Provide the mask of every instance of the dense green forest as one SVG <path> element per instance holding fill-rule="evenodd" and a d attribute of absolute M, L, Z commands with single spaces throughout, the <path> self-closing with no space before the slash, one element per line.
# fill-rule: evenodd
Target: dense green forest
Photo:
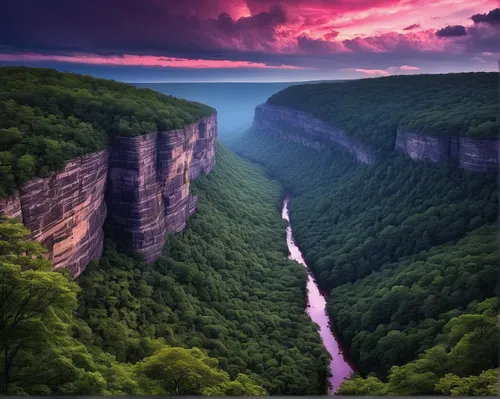
<path fill-rule="evenodd" d="M 192 394 L 227 395 L 287 394 L 320 394 L 324 392 L 330 357 L 323 347 L 315 326 L 304 311 L 306 274 L 302 266 L 286 259 L 285 228 L 279 212 L 282 195 L 279 185 L 268 180 L 260 170 L 220 147 L 217 151 L 217 168 L 212 174 L 196 181 L 195 189 L 199 199 L 199 210 L 183 233 L 169 236 L 164 254 L 156 264 L 148 265 L 113 241 L 113 232 L 109 229 L 104 254 L 99 262 L 93 262 L 75 284 L 59 272 L 50 271 L 50 262 L 35 257 L 42 250 L 40 245 L 23 240 L 27 232 L 21 225 L 4 222 L 0 225 L 0 297 L 14 300 L 15 308 L 3 300 L 0 305 L 1 322 L 0 335 L 5 351 L 0 351 L 0 375 L 5 376 L 5 365 L 9 363 L 8 386 L 4 378 L 0 381 L 3 391 L 13 394 L 62 394 L 111 395 Z M 18 308 L 23 316 L 16 317 Z M 29 306 L 22 304 L 26 297 Z"/>
<path fill-rule="evenodd" d="M 189 395 L 203 394 L 212 396 L 225 395 L 262 395 L 267 392 L 246 375 L 240 374 L 232 381 L 227 373 L 219 368 L 217 360 L 209 357 L 198 348 L 187 349 L 168 345 L 164 339 L 150 339 L 141 341 L 148 354 L 134 362 L 121 362 L 113 355 L 96 346 L 93 332 L 83 320 L 74 315 L 79 306 L 77 298 L 81 293 L 81 288 L 71 280 L 68 272 L 52 271 L 52 264 L 43 257 L 45 250 L 40 244 L 29 240 L 29 231 L 15 219 L 0 218 L 0 394 L 19 395 Z"/>
<path fill-rule="evenodd" d="M 18 67 L 1 67 L 0 72 L 0 173 L 0 197 L 6 196 L 21 184 L 34 176 L 47 176 L 48 172 L 64 168 L 65 161 L 105 147 L 115 135 L 137 135 L 153 131 L 178 129 L 216 111 L 205 105 L 175 98 L 147 89 L 138 89 L 131 85 L 84 75 L 64 73 L 49 69 Z"/>
<path fill-rule="evenodd" d="M 232 146 L 236 152 L 264 166 L 267 173 L 279 181 L 293 197 L 289 208 L 295 238 L 320 285 L 331 290 L 328 311 L 336 331 L 350 348 L 350 355 L 359 367 L 360 376 L 342 386 L 340 392 L 350 394 L 390 393 L 400 395 L 412 394 L 453 393 L 481 394 L 496 392 L 497 386 L 492 377 L 498 364 L 496 311 L 499 305 L 493 298 L 498 294 L 498 248 L 495 222 L 498 214 L 497 183 L 495 174 L 473 172 L 457 168 L 455 164 L 441 165 L 414 161 L 395 154 L 387 154 L 383 160 L 371 166 L 357 165 L 351 157 L 339 147 L 333 146 L 331 151 L 319 152 L 260 132 L 250 131 L 233 141 Z"/>
<path fill-rule="evenodd" d="M 393 150 L 398 128 L 408 129 L 413 132 L 434 135 L 459 135 L 480 138 L 497 138 L 500 126 L 498 118 L 499 73 L 462 73 L 429 75 L 393 76 L 374 79 L 362 79 L 343 82 L 310 84 L 291 86 L 275 94 L 268 99 L 269 104 L 297 109 L 309 113 L 342 129 L 353 138 L 369 144 L 377 151 Z"/>

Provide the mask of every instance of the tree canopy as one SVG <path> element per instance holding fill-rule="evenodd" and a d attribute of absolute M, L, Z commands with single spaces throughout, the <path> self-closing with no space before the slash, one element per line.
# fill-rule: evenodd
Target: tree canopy
<path fill-rule="evenodd" d="M 142 344 L 148 347 L 149 353 L 133 363 L 117 361 L 116 357 L 94 344 L 93 332 L 83 320 L 75 316 L 78 306 L 77 297 L 81 292 L 80 287 L 71 280 L 68 272 L 52 271 L 52 265 L 43 256 L 44 251 L 40 244 L 28 240 L 29 231 L 14 219 L 0 218 L 0 393 L 14 395 L 187 395 L 266 395 L 266 391 L 246 375 L 240 374 L 231 380 L 228 373 L 220 369 L 218 361 L 197 348 L 186 349 L 167 345 L 163 339 L 144 339 Z"/>

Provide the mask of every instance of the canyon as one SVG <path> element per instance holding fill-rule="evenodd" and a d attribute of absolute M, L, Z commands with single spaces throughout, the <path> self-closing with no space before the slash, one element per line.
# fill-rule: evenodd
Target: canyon
<path fill-rule="evenodd" d="M 374 151 L 367 145 L 348 137 L 342 130 L 327 123 L 307 113 L 293 109 L 266 104 L 262 104 L 256 107 L 253 126 L 257 130 L 267 133 L 275 134 L 287 141 L 292 141 L 319 151 L 323 150 L 333 143 L 337 144 L 353 155 L 359 164 L 372 164 L 376 161 Z M 499 163 L 499 140 L 478 139 L 458 136 L 435 136 L 409 132 L 398 128 L 394 149 L 397 152 L 416 160 L 423 160 L 438 163 L 450 160 L 455 160 L 460 168 L 482 172 L 490 170 L 497 170 Z"/>
<path fill-rule="evenodd" d="M 48 249 L 48 257 L 53 263 L 55 269 L 67 268 L 75 279 L 91 261 L 101 257 L 104 239 L 103 226 L 107 217 L 113 227 L 122 233 L 125 240 L 132 248 L 143 255 L 146 262 L 152 262 L 159 258 L 167 233 L 183 230 L 190 216 L 195 212 L 197 197 L 190 195 L 190 181 L 203 174 L 208 174 L 215 166 L 215 146 L 217 135 L 217 118 L 215 113 L 181 129 L 165 132 L 155 132 L 133 137 L 116 137 L 110 147 L 69 161 L 61 171 L 52 172 L 48 177 L 32 179 L 9 197 L 0 199 L 0 215 L 18 218 L 32 233 L 32 238 L 38 241 Z"/>

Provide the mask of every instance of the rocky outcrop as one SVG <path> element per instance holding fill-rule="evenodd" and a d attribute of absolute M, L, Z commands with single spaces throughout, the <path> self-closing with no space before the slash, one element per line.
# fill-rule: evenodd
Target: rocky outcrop
<path fill-rule="evenodd" d="M 354 155 L 359 163 L 368 164 L 372 164 L 375 160 L 375 156 L 371 148 L 364 144 L 351 139 L 340 129 L 318 119 L 307 113 L 287 108 L 274 106 L 267 104 L 262 104 L 256 107 L 254 121 L 254 128 L 264 131 L 274 133 L 286 140 L 293 141 L 312 148 L 319 151 L 332 144 L 332 142 L 341 146 Z"/>
<path fill-rule="evenodd" d="M 160 255 L 167 233 L 183 230 L 188 218 L 196 210 L 196 198 L 190 195 L 190 180 L 211 171 L 215 163 L 215 144 L 217 132 L 216 116 L 212 115 L 182 129 L 166 132 L 158 132 L 136 137 L 117 137 L 111 151 L 107 202 L 110 219 L 114 226 L 119 228 L 133 248 L 143 254 L 146 262 L 151 262 L 157 259 Z"/>
<path fill-rule="evenodd" d="M 54 262 L 54 268 L 67 268 L 76 278 L 91 260 L 99 258 L 102 253 L 104 236 L 102 227 L 108 214 L 111 223 L 123 232 L 132 247 L 144 255 L 146 262 L 153 262 L 160 255 L 167 233 L 182 230 L 188 218 L 195 212 L 197 198 L 190 195 L 190 180 L 210 172 L 215 164 L 215 145 L 217 133 L 217 122 L 214 114 L 182 129 L 166 132 L 157 132 L 135 137 L 116 137 L 110 149 L 91 153 L 68 162 L 62 171 L 52 173 L 48 178 L 37 178 L 30 181 L 11 197 L 0 199 L 0 215 L 19 218 L 32 232 L 32 237 L 48 248 L 48 258 Z"/>
<path fill-rule="evenodd" d="M 106 207 L 104 199 L 108 165 L 108 149 L 80 157 L 68 162 L 62 171 L 53 173 L 47 178 L 37 178 L 30 181 L 11 197 L 0 201 L 0 214 L 18 218 L 32 233 L 32 238 L 43 244 L 48 250 L 48 258 L 53 261 L 55 268 L 68 268 L 74 277 L 78 276 L 89 262 L 100 257 L 102 253 L 103 243 L 103 232 L 102 228 L 106 215 Z"/>
<path fill-rule="evenodd" d="M 432 136 L 413 133 L 400 129 L 397 134 L 397 138 L 395 146 L 395 150 L 404 154 L 415 160 L 425 160 L 437 163 L 449 160 L 456 160 L 459 166 L 465 169 L 480 171 L 497 170 L 499 162 L 499 144 L 498 140 L 494 140 L 474 139 L 466 137 L 456 136 Z"/>

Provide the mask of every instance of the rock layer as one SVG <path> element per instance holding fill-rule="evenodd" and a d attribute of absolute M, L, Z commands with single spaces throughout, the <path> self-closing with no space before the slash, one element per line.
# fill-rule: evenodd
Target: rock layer
<path fill-rule="evenodd" d="M 76 278 L 91 260 L 98 259 L 102 253 L 104 236 L 102 228 L 108 212 L 110 222 L 123 232 L 133 248 L 143 254 L 147 263 L 156 260 L 160 255 L 167 233 L 182 230 L 188 218 L 195 212 L 197 198 L 190 195 L 190 180 L 210 172 L 215 164 L 215 147 L 217 132 L 217 122 L 215 113 L 182 129 L 166 132 L 157 132 L 135 137 L 116 137 L 110 149 L 91 153 L 68 162 L 62 171 L 52 173 L 46 178 L 37 178 L 30 181 L 11 197 L 0 199 L 0 215 L 19 218 L 32 232 L 32 237 L 48 248 L 48 258 L 54 262 L 54 268 L 67 268 Z"/>
<path fill-rule="evenodd" d="M 354 155 L 359 163 L 367 164 L 371 164 L 375 161 L 375 157 L 371 148 L 364 144 L 351 139 L 340 129 L 330 125 L 325 122 L 318 119 L 307 113 L 292 109 L 274 106 L 267 104 L 262 104 L 256 107 L 254 121 L 254 128 L 264 131 L 274 133 L 286 140 L 293 141 L 312 148 L 319 151 L 325 148 L 333 142 L 341 146 Z"/>
<path fill-rule="evenodd" d="M 499 160 L 499 144 L 498 140 L 486 140 L 457 136 L 430 136 L 408 132 L 400 129 L 397 134 L 397 138 L 395 146 L 395 150 L 404 154 L 415 160 L 425 160 L 437 163 L 453 159 L 457 161 L 458 165 L 462 168 L 477 171 L 483 171 L 494 170 L 498 168 Z"/>
<path fill-rule="evenodd" d="M 68 268 L 74 277 L 78 276 L 89 262 L 101 256 L 103 247 L 103 235 L 102 226 L 106 217 L 106 206 L 104 200 L 105 187 L 107 178 L 108 158 L 108 150 L 102 150 L 75 159 L 67 163 L 63 171 L 51 173 L 48 178 L 37 178 L 30 181 L 11 197 L 0 202 L 0 214 L 18 218 L 32 233 L 32 238 L 41 243 L 48 249 L 48 258 L 54 262 L 54 268 Z"/>
<path fill-rule="evenodd" d="M 146 262 L 151 262 L 157 259 L 160 255 L 167 233 L 183 230 L 188 218 L 196 210 L 196 198 L 190 195 L 190 180 L 211 171 L 215 163 L 215 144 L 217 132 L 216 116 L 212 115 L 182 129 L 166 132 L 158 132 L 136 137 L 120 137 L 116 138 L 111 152 L 107 201 L 110 219 L 114 226 L 119 228 L 133 248 L 143 254 Z"/>

